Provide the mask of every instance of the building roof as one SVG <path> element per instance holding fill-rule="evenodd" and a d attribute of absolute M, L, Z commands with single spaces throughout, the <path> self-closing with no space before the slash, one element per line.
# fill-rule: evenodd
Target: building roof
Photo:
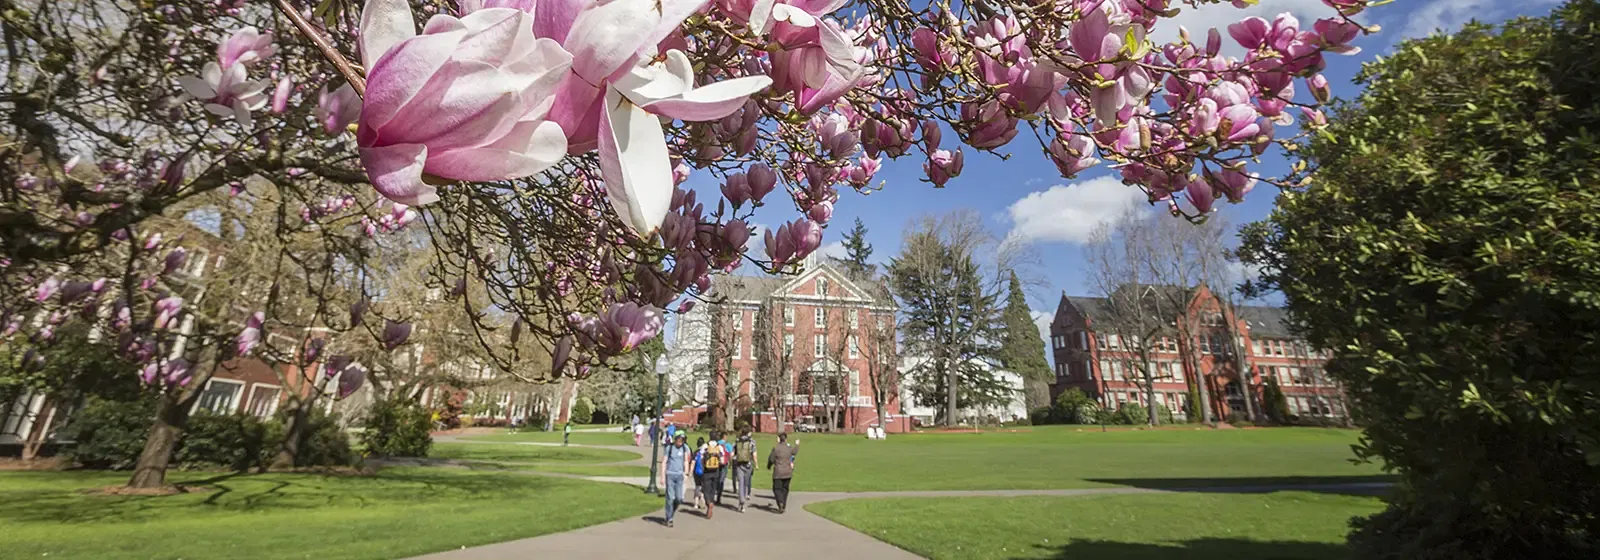
<path fill-rule="evenodd" d="M 1246 322 L 1252 338 L 1295 338 L 1289 324 L 1286 310 L 1281 308 L 1257 306 L 1238 306 L 1238 317 Z"/>
<path fill-rule="evenodd" d="M 715 290 L 732 301 L 758 302 L 768 296 L 788 282 L 789 277 L 736 276 L 717 276 L 714 282 Z"/>
<path fill-rule="evenodd" d="M 1103 312 L 1108 304 L 1106 298 L 1096 297 L 1065 296 L 1068 302 L 1082 314 L 1087 317 L 1091 318 Z"/>
<path fill-rule="evenodd" d="M 752 276 L 726 275 L 714 277 L 714 284 L 717 291 L 731 302 L 758 302 L 770 296 L 795 280 L 797 276 Z M 842 260 L 820 256 L 807 262 L 810 266 L 827 268 L 839 277 L 845 279 L 881 305 L 893 305 L 893 301 L 883 277 L 879 276 L 868 278 L 850 274 L 849 269 Z"/>

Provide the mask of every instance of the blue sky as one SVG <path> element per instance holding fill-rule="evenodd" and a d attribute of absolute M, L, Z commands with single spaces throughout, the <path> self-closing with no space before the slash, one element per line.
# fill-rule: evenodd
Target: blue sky
<path fill-rule="evenodd" d="M 922 215 L 961 209 L 977 210 L 997 236 L 1018 235 L 1033 241 L 1043 264 L 1035 274 L 1045 282 L 1028 295 L 1036 317 L 1053 314 L 1059 294 L 1092 295 L 1083 272 L 1082 242 L 1098 222 L 1128 203 L 1142 203 L 1143 196 L 1136 188 L 1122 185 L 1105 167 L 1092 168 L 1069 182 L 1063 179 L 1026 132 L 1001 150 L 1013 154 L 1009 161 L 968 149 L 964 173 L 940 190 L 923 181 L 922 159 L 910 155 L 898 161 L 887 161 L 876 179 L 887 183 L 884 189 L 865 196 L 843 188 L 835 215 L 825 234 L 824 251 L 844 254 L 837 242 L 858 217 L 865 223 L 875 250 L 872 259 L 883 263 L 899 251 L 902 231 L 910 220 Z M 1426 35 L 1436 29 L 1454 30 L 1470 20 L 1497 22 L 1520 15 L 1546 15 L 1557 3 L 1553 0 L 1400 0 L 1370 9 L 1359 17 L 1363 23 L 1381 25 L 1380 33 L 1356 40 L 1362 51 L 1355 55 L 1328 55 L 1327 75 L 1338 97 L 1353 97 L 1358 91 L 1350 81 L 1362 64 L 1390 51 L 1401 39 Z M 1256 6 L 1239 10 L 1226 3 L 1199 9 L 1184 7 L 1177 20 L 1202 42 L 1207 28 L 1222 28 L 1248 14 L 1270 19 L 1281 12 L 1293 12 L 1305 26 L 1331 12 L 1320 0 L 1263 0 Z M 1240 205 L 1219 204 L 1220 212 L 1235 226 L 1262 218 L 1270 212 L 1276 196 L 1275 188 L 1262 183 Z M 794 210 L 779 197 L 756 217 L 757 223 L 778 225 L 795 217 Z M 1288 165 L 1281 155 L 1268 153 L 1254 170 L 1266 176 L 1282 176 Z M 700 200 L 715 200 L 718 190 L 709 177 L 697 174 L 687 184 L 703 192 Z M 1176 26 L 1165 24 L 1167 28 L 1152 35 L 1159 43 L 1177 37 Z M 1238 57 L 1239 49 L 1224 32 L 1225 43 Z M 946 131 L 946 146 L 953 144 L 954 134 Z"/>

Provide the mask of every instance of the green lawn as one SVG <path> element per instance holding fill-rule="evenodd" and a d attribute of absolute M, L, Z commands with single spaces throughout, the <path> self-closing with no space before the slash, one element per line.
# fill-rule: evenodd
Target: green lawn
<path fill-rule="evenodd" d="M 506 444 L 502 445 L 471 443 L 436 443 L 429 453 L 429 457 L 481 461 L 545 462 L 558 463 L 612 463 L 639 459 L 640 455 L 622 451 L 576 447 L 568 447 Z"/>
<path fill-rule="evenodd" d="M 1387 480 L 1375 464 L 1352 465 L 1350 445 L 1357 441 L 1357 430 L 1298 428 L 1214 430 L 1127 430 L 1100 432 L 1097 427 L 1043 426 L 1007 432 L 891 434 L 887 440 L 868 440 L 859 435 L 793 434 L 800 447 L 793 486 L 794 491 L 859 491 L 1074 488 L 1126 485 L 1165 488 L 1267 484 L 1301 484 Z M 775 438 L 764 434 L 756 436 L 763 456 L 771 447 Z M 754 477 L 758 488 L 771 486 L 763 470 Z"/>
<path fill-rule="evenodd" d="M 156 497 L 86 495 L 82 490 L 124 483 L 127 473 L 83 472 L 0 472 L 0 555 L 9 558 L 185 558 L 268 559 L 291 558 L 394 558 L 559 532 L 659 509 L 659 500 L 626 486 L 520 474 L 440 469 L 387 469 L 373 476 L 341 476 L 302 474 L 227 475 L 175 472 L 172 481 L 212 488 L 212 492 Z"/>
<path fill-rule="evenodd" d="M 562 441 L 562 433 L 558 431 L 554 432 L 542 432 L 530 431 L 516 433 L 502 432 L 502 433 L 462 437 L 468 440 L 510 442 L 549 442 L 558 443 Z M 570 442 L 574 444 L 597 445 L 633 445 L 632 433 L 623 433 L 619 431 L 614 433 L 610 432 L 574 432 L 571 436 Z M 643 447 L 644 452 L 648 453 L 648 447 Z"/>
<path fill-rule="evenodd" d="M 935 559 L 1021 559 L 1034 558 L 1158 560 L 1332 560 L 1349 558 L 1343 544 L 1350 517 L 1375 513 L 1382 508 L 1378 498 L 1298 492 L 1280 492 L 1268 494 L 1225 494 L 1191 493 L 1063 497 L 859 499 L 807 505 L 808 510 L 916 554 Z"/>

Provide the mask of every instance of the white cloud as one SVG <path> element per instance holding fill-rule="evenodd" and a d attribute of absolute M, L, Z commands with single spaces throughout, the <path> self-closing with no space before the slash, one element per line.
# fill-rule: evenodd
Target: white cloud
<path fill-rule="evenodd" d="M 1158 45 L 1169 43 L 1178 39 L 1180 25 L 1187 29 L 1192 41 L 1203 48 L 1207 39 L 1207 30 L 1215 28 L 1221 33 L 1223 42 L 1223 54 L 1241 58 L 1245 51 L 1227 33 L 1227 26 L 1248 17 L 1255 16 L 1271 21 L 1279 14 L 1286 12 L 1292 13 L 1307 28 L 1318 18 L 1332 16 L 1334 11 L 1319 0 L 1262 0 L 1257 4 L 1243 8 L 1237 8 L 1227 1 L 1200 7 L 1180 6 L 1181 12 L 1173 18 L 1160 20 L 1149 36 Z"/>
<path fill-rule="evenodd" d="M 1527 9 L 1535 5 L 1554 3 L 1558 0 L 1533 0 L 1529 2 L 1506 2 L 1502 0 L 1434 0 L 1412 11 L 1404 17 L 1404 26 L 1398 39 L 1422 37 L 1429 35 L 1436 31 L 1453 32 L 1469 21 L 1474 20 L 1489 22 L 1503 20 L 1517 13 L 1544 13 L 1543 7 L 1533 10 Z"/>
<path fill-rule="evenodd" d="M 1039 332 L 1041 339 L 1046 342 L 1047 353 L 1046 351 L 1047 360 L 1053 367 L 1053 353 L 1048 351 L 1050 338 L 1049 331 L 1049 326 L 1053 318 L 1053 314 L 1045 312 L 1035 311 L 1031 311 L 1031 315 Z"/>
<path fill-rule="evenodd" d="M 1045 190 L 1031 193 L 1011 205 L 1008 210 L 1009 216 L 1014 225 L 1010 235 L 1024 240 L 1084 243 L 1100 224 L 1116 219 L 1127 209 L 1144 200 L 1146 196 L 1137 187 L 1124 185 L 1114 177 L 1100 177 L 1068 185 L 1058 185 Z"/>
<path fill-rule="evenodd" d="M 843 259 L 847 257 L 847 251 L 842 242 L 843 241 L 834 241 L 834 242 L 826 244 L 817 249 L 816 254 L 831 257 L 838 259 Z"/>

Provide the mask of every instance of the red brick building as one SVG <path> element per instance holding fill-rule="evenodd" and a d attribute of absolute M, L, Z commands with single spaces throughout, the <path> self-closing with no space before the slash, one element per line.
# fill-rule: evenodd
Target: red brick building
<path fill-rule="evenodd" d="M 907 417 L 900 413 L 898 386 L 886 391 L 883 419 L 878 416 L 872 380 L 873 368 L 896 368 L 894 327 L 896 309 L 881 279 L 849 275 L 842 263 L 814 258 L 799 277 L 720 276 L 714 279 L 713 295 L 726 298 L 716 305 L 703 305 L 679 318 L 669 354 L 672 397 L 689 409 L 705 404 L 708 416 L 719 418 L 722 411 L 749 419 L 757 431 L 778 431 L 780 412 L 784 431 L 800 428 L 862 432 L 876 424 L 891 432 L 909 430 Z"/>
<path fill-rule="evenodd" d="M 1198 403 L 1190 403 L 1192 387 L 1205 392 L 1215 420 L 1245 413 L 1244 397 L 1249 394 L 1259 419 L 1266 378 L 1276 377 L 1294 416 L 1344 419 L 1347 415 L 1342 392 L 1322 370 L 1329 353 L 1311 349 L 1289 331 L 1282 309 L 1253 306 L 1237 306 L 1237 314 L 1221 307 L 1206 286 L 1187 289 L 1173 286 L 1127 286 L 1118 289 L 1146 289 L 1172 301 L 1185 301 L 1189 335 L 1186 339 L 1177 332 L 1178 313 L 1162 318 L 1168 325 L 1160 339 L 1149 344 L 1154 379 L 1155 402 L 1165 406 L 1181 419 L 1194 414 Z M 1051 386 L 1051 399 L 1071 388 L 1081 389 L 1105 407 L 1115 408 L 1128 401 L 1151 405 L 1138 376 L 1136 346 L 1105 327 L 1113 320 L 1108 298 L 1063 296 L 1050 326 L 1050 342 L 1056 377 Z M 1241 386 L 1235 347 L 1245 351 L 1245 387 Z M 1240 336 L 1236 344 L 1229 344 L 1229 321 Z"/>

